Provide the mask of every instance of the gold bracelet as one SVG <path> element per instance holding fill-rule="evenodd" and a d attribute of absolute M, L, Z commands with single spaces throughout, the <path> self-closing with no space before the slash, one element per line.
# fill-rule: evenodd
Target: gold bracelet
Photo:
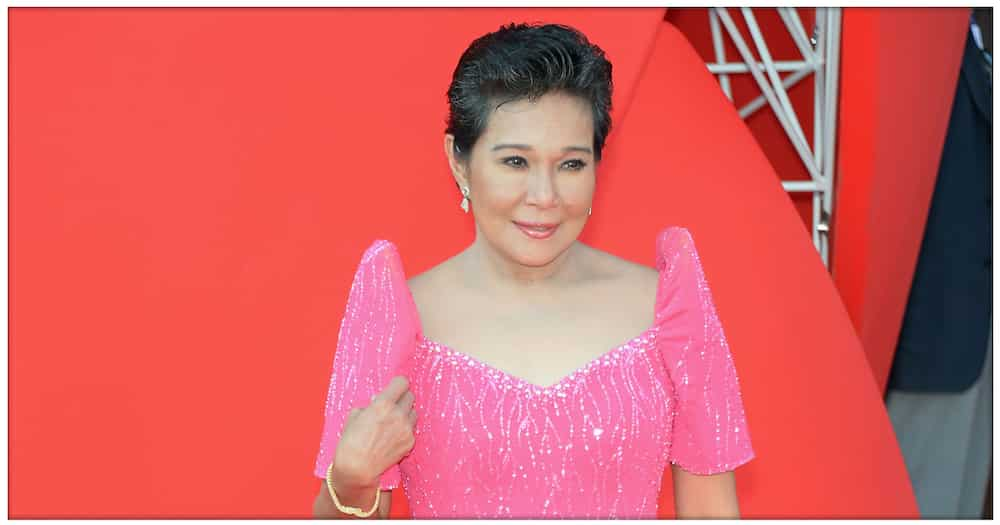
<path fill-rule="evenodd" d="M 366 518 L 372 515 L 378 507 L 379 503 L 381 490 L 380 487 L 376 487 L 376 497 L 372 507 L 369 511 L 364 511 L 360 508 L 341 504 L 334 490 L 332 482 L 332 477 L 333 463 L 328 467 L 326 479 L 328 490 L 337 508 L 343 513 L 355 516 L 361 518 Z"/>

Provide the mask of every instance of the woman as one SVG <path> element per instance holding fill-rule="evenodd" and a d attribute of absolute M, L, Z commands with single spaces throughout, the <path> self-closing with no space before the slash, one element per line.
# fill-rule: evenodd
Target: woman
<path fill-rule="evenodd" d="M 379 240 L 364 254 L 353 283 L 336 351 L 315 475 L 323 479 L 313 510 L 318 517 L 387 517 L 391 490 L 402 483 L 414 518 L 654 518 L 662 471 L 671 464 L 678 517 L 738 517 L 733 469 L 753 458 L 735 369 L 690 235 L 684 228 L 668 227 L 655 239 L 657 270 L 631 263 L 577 241 L 591 213 L 597 166 L 610 125 L 611 63 L 582 34 L 563 25 L 509 25 L 475 40 L 461 57 L 448 92 L 450 114 L 443 147 L 462 197 L 461 207 L 474 215 L 477 236 L 468 248 L 408 282 L 394 244 Z"/>

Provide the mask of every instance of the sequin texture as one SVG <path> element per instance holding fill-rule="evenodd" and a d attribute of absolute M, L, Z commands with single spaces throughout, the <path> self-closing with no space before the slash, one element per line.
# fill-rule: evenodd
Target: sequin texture
<path fill-rule="evenodd" d="M 395 246 L 379 240 L 366 251 L 354 279 L 338 341 L 326 404 L 325 422 L 314 474 L 324 478 L 348 411 L 355 406 L 362 406 L 397 373 L 408 377 L 418 414 L 413 451 L 381 476 L 382 489 L 403 486 L 413 518 L 655 518 L 661 478 L 670 462 L 698 475 L 730 471 L 754 458 L 734 363 L 689 231 L 671 226 L 656 238 L 656 265 L 660 275 L 654 325 L 627 342 L 608 351 L 548 387 L 531 384 L 462 352 L 424 338 Z"/>

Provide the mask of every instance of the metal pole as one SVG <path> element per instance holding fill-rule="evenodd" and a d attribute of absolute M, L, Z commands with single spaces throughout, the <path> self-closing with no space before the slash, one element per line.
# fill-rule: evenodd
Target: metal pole
<path fill-rule="evenodd" d="M 760 55 L 780 106 L 788 117 L 786 119 L 790 125 L 792 132 L 790 138 L 806 165 L 814 179 L 821 177 L 818 168 L 813 161 L 811 152 L 809 152 L 804 133 L 799 124 L 796 114 L 786 93 L 782 87 L 780 76 L 774 68 L 770 54 L 765 41 L 753 14 L 750 8 L 741 8 L 749 30 Z"/>
<path fill-rule="evenodd" d="M 726 62 L 725 51 L 718 19 L 715 11 L 709 9 L 709 18 L 715 57 L 717 64 L 720 68 L 725 68 L 729 66 Z M 727 97 L 732 101 L 733 99 L 729 78 L 725 71 L 719 71 L 719 78 L 720 86 Z"/>
<path fill-rule="evenodd" d="M 769 83 L 757 66 L 757 63 L 728 13 L 726 8 L 714 8 L 744 60 L 750 66 L 750 72 L 770 104 L 775 110 L 775 114 L 806 167 L 813 178 L 817 177 L 818 168 L 813 163 L 808 148 L 793 138 L 795 134 L 788 120 L 788 116 L 780 110 L 782 106 L 777 99 Z"/>
<path fill-rule="evenodd" d="M 808 172 L 811 180 L 781 181 L 784 190 L 791 193 L 812 193 L 812 239 L 824 263 L 829 269 L 829 249 L 830 217 L 832 210 L 836 137 L 840 27 L 841 12 L 839 8 L 816 8 L 814 36 L 808 36 L 797 11 L 794 7 L 781 7 L 777 10 L 803 60 L 774 61 L 752 11 L 748 8 L 740 9 L 760 57 L 759 61 L 753 54 L 726 8 L 709 8 L 709 15 L 716 63 L 707 65 L 708 69 L 719 77 L 723 92 L 733 101 L 730 75 L 750 73 L 762 93 L 737 110 L 744 120 L 768 103 Z M 814 122 L 811 144 L 807 140 L 787 93 L 789 89 L 810 74 L 814 74 L 813 105 Z M 726 62 L 721 23 L 736 48 L 743 62 Z M 791 73 L 782 79 L 779 73 Z"/>

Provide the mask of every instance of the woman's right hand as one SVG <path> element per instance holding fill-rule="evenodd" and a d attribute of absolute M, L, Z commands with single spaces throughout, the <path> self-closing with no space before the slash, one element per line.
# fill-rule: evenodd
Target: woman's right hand
<path fill-rule="evenodd" d="M 382 391 L 373 396 L 370 404 L 363 408 L 353 408 L 348 415 L 335 454 L 333 467 L 336 478 L 342 483 L 365 487 L 377 486 L 382 473 L 391 466 L 397 463 L 412 450 L 415 441 L 413 431 L 417 416 L 413 408 L 414 396 L 408 388 L 408 380 L 402 376 L 394 376 Z"/>

